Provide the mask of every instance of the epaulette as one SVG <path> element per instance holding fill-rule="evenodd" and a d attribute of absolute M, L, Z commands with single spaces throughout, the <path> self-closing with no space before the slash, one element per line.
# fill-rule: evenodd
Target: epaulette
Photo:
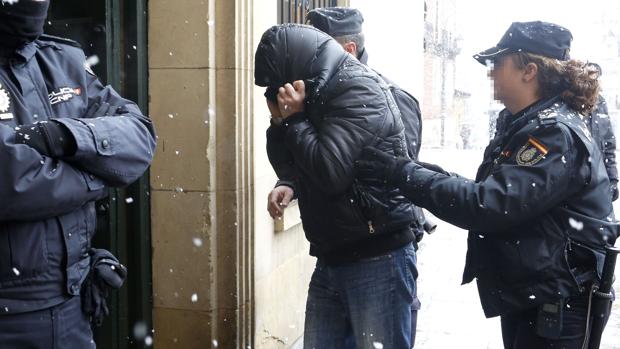
<path fill-rule="evenodd" d="M 58 43 L 71 46 L 76 47 L 81 49 L 82 48 L 80 44 L 76 41 L 71 39 L 59 37 L 51 35 L 46 34 L 42 34 L 39 38 L 39 40 L 45 41 L 49 41 Z"/>
<path fill-rule="evenodd" d="M 538 117 L 540 125 L 545 126 L 555 124 L 557 123 L 558 111 L 559 106 L 558 104 L 554 104 L 554 105 L 550 107 L 539 112 L 538 113 Z"/>

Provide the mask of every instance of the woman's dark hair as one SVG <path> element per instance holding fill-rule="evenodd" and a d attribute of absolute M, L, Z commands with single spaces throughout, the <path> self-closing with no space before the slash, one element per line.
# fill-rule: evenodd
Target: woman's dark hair
<path fill-rule="evenodd" d="M 590 114 L 596 106 L 600 89 L 598 78 L 600 74 L 596 68 L 585 62 L 574 60 L 563 61 L 539 55 L 522 52 L 518 52 L 513 55 L 513 60 L 517 68 L 522 69 L 526 67 L 528 63 L 533 63 L 537 65 L 538 69 L 537 79 L 539 83 L 541 97 L 546 98 L 561 95 L 564 102 L 568 104 L 571 108 L 580 113 L 586 115 Z"/>

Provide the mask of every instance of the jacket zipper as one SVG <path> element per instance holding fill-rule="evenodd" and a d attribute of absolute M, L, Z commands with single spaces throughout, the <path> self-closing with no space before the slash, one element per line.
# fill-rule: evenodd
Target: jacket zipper
<path fill-rule="evenodd" d="M 369 220 L 368 223 L 369 232 L 370 234 L 374 234 L 375 232 L 375 230 L 371 220 Z"/>

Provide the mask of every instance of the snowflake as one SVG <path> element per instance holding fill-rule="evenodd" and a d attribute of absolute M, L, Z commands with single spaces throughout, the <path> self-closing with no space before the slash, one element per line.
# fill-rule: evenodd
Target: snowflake
<path fill-rule="evenodd" d="M 8 112 L 10 105 L 10 99 L 8 94 L 0 85 L 0 113 L 4 113 Z"/>

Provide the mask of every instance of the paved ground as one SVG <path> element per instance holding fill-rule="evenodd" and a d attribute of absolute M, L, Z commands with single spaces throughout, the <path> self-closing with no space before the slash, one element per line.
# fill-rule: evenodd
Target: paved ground
<path fill-rule="evenodd" d="M 422 303 L 422 308 L 419 315 L 416 348 L 427 349 L 437 348 L 482 349 L 480 348 L 501 349 L 502 345 L 498 319 L 486 319 L 483 314 L 479 302 L 475 284 L 460 286 L 461 276 L 465 258 L 466 244 L 466 232 L 448 224 L 438 221 L 439 226 L 436 232 L 422 241 L 419 257 L 420 276 L 419 281 L 419 293 Z M 442 165 L 446 169 L 473 178 L 477 165 L 481 161 L 482 150 L 470 151 L 422 150 L 421 160 Z M 604 335 L 601 349 L 620 349 L 620 302 L 616 302 L 611 318 Z M 615 289 L 620 295 L 620 282 L 616 282 Z M 620 279 L 620 266 L 617 270 L 617 280 Z M 620 205 L 615 210 L 620 213 Z"/>

